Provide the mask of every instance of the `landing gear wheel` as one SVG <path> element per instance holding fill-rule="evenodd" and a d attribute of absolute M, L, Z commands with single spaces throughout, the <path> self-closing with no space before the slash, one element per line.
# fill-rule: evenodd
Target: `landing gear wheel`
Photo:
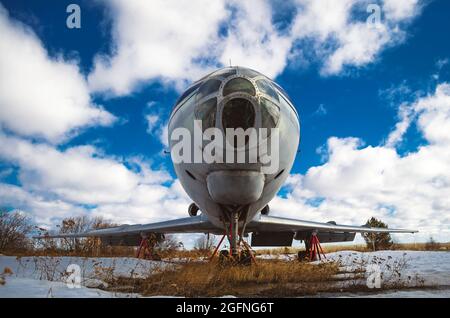
<path fill-rule="evenodd" d="M 248 250 L 244 250 L 240 252 L 239 264 L 241 265 L 248 266 L 252 264 L 252 256 Z"/>
<path fill-rule="evenodd" d="M 219 264 L 224 264 L 228 263 L 230 258 L 229 255 L 229 251 L 227 250 L 221 250 L 219 254 Z"/>
<path fill-rule="evenodd" d="M 309 253 L 306 251 L 299 251 L 298 254 L 298 261 L 302 262 L 310 260 L 308 259 L 309 257 Z"/>

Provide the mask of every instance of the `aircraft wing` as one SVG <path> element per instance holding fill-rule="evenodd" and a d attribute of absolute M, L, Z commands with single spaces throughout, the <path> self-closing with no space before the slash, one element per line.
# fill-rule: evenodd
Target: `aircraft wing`
<path fill-rule="evenodd" d="M 39 236 L 34 238 L 71 238 L 94 237 L 98 237 L 105 240 L 110 243 L 122 241 L 129 242 L 139 242 L 141 232 L 142 233 L 210 233 L 214 233 L 219 230 L 208 221 L 207 217 L 201 214 L 202 215 L 172 220 L 147 224 L 125 225 L 88 231 L 83 233 L 69 234 L 60 234 Z"/>
<path fill-rule="evenodd" d="M 259 214 L 251 221 L 246 225 L 246 233 L 253 232 L 252 237 L 252 246 L 290 246 L 294 238 L 298 240 L 305 240 L 315 231 L 321 242 L 336 242 L 353 241 L 356 233 L 379 233 L 383 232 L 388 233 L 414 233 L 418 230 L 404 229 L 373 228 L 365 226 L 358 226 L 340 225 L 332 223 L 324 223 L 263 215 Z M 105 243 L 109 245 L 126 245 L 131 246 L 138 245 L 141 239 L 141 233 L 202 233 L 223 234 L 223 230 L 216 227 L 209 221 L 206 215 L 202 215 L 148 224 L 125 225 L 102 229 L 93 230 L 82 233 L 70 234 L 72 233 L 39 236 L 34 238 L 69 238 L 98 237 Z"/>
<path fill-rule="evenodd" d="M 334 222 L 324 223 L 286 218 L 272 216 L 260 215 L 255 218 L 255 219 L 248 223 L 247 228 L 248 232 L 254 231 L 269 232 L 291 232 L 306 231 L 329 232 L 338 232 L 361 233 L 415 233 L 419 231 L 410 229 L 375 228 L 366 226 L 356 226 L 335 224 Z"/>
<path fill-rule="evenodd" d="M 247 232 L 253 232 L 251 246 L 291 246 L 293 239 L 306 241 L 311 237 L 311 233 L 315 232 L 320 241 L 325 243 L 336 242 L 348 242 L 354 240 L 356 233 L 414 233 L 418 230 L 404 229 L 376 228 L 365 226 L 360 226 L 340 225 L 333 222 L 324 223 L 263 215 L 259 215 L 247 225 Z"/>

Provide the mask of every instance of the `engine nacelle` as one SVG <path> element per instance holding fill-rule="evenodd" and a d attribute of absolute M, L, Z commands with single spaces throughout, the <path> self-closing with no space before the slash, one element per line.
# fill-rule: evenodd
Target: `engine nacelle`
<path fill-rule="evenodd" d="M 189 216 L 194 217 L 192 216 L 197 216 L 199 210 L 198 206 L 194 203 L 191 203 L 188 209 L 188 212 Z"/>

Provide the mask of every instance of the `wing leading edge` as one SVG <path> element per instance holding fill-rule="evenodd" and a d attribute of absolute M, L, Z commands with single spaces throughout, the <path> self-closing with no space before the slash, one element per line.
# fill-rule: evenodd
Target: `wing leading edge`
<path fill-rule="evenodd" d="M 219 229 L 211 224 L 207 217 L 203 215 L 191 217 L 147 224 L 125 225 L 115 227 L 93 230 L 82 233 L 70 234 L 60 234 L 40 236 L 34 238 L 70 238 L 93 237 L 115 237 L 138 236 L 142 233 L 203 233 L 216 233 Z"/>
<path fill-rule="evenodd" d="M 414 233 L 418 232 L 417 230 L 407 229 L 374 228 L 365 226 L 358 226 L 340 225 L 332 223 L 324 223 L 309 221 L 263 215 L 259 215 L 247 225 L 248 232 L 258 231 L 265 232 L 288 232 L 311 231 L 339 232 L 360 233 Z"/>

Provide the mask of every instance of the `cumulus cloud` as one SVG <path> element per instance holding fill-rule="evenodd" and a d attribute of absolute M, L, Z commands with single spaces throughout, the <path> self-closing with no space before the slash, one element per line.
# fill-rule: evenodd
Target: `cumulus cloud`
<path fill-rule="evenodd" d="M 299 12 L 293 22 L 293 39 L 299 41 L 299 50 L 310 50 L 309 46 L 304 47 L 305 39 L 312 41 L 314 53 L 324 63 L 321 69 L 322 75 L 333 75 L 341 73 L 346 66 L 363 66 L 374 61 L 379 53 L 387 46 L 400 43 L 404 38 L 405 32 L 401 26 L 419 14 L 421 7 L 417 1 L 405 0 L 397 1 L 385 0 L 379 5 L 380 21 L 375 21 L 368 23 L 367 19 L 373 11 L 367 12 L 370 1 L 346 0 L 342 1 L 324 0 L 297 0 L 299 7 Z M 361 13 L 365 18 L 356 20 L 353 16 L 355 11 Z"/>
<path fill-rule="evenodd" d="M 268 76 L 276 76 L 285 68 L 292 40 L 287 32 L 280 33 L 272 23 L 272 8 L 269 3 L 265 1 L 252 0 L 250 1 L 232 1 L 229 7 L 232 11 L 226 24 L 227 30 L 226 36 L 222 36 L 220 40 L 220 54 L 216 57 L 222 65 L 228 65 L 230 61 L 234 65 L 241 65 L 258 70 Z"/>
<path fill-rule="evenodd" d="M 97 91 L 106 91 L 111 90 L 114 94 L 121 95 L 129 93 L 141 81 L 152 79 L 194 79 L 190 76 L 201 76 L 205 69 L 201 59 L 207 59 L 210 53 L 214 51 L 217 46 L 219 28 L 221 21 L 227 16 L 224 1 L 168 1 L 164 0 L 148 1 L 125 1 L 115 0 L 104 2 L 109 7 L 113 21 L 113 27 L 112 34 L 115 48 L 111 56 L 97 56 L 94 70 L 89 77 L 89 83 L 92 90 Z"/>
<path fill-rule="evenodd" d="M 359 138 L 341 138 L 331 137 L 327 143 L 327 160 L 323 165 L 310 168 L 305 175 L 296 174 L 290 177 L 287 184 L 289 190 L 286 198 L 278 197 L 273 201 L 273 209 L 276 213 L 288 216 L 319 220 L 335 220 L 342 223 L 355 224 L 362 224 L 371 216 L 379 217 L 393 227 L 419 228 L 421 239 L 427 239 L 431 235 L 438 239 L 447 240 L 450 234 L 450 140 L 448 132 L 450 131 L 450 85 L 446 83 L 437 86 L 434 92 L 418 99 L 414 102 L 399 108 L 401 114 L 407 107 L 411 114 L 407 122 L 401 116 L 389 140 L 397 140 L 403 136 L 412 121 L 416 121 L 419 131 L 427 143 L 416 151 L 402 156 L 398 153 L 393 142 L 376 146 L 365 146 Z"/>
<path fill-rule="evenodd" d="M 376 25 L 365 23 L 368 16 L 367 6 L 371 1 L 345 0 L 341 1 L 327 0 L 291 0 L 293 16 L 285 27 L 280 28 L 273 16 L 285 13 L 286 8 L 275 1 L 223 1 L 206 2 L 201 0 L 189 1 L 114 1 L 104 2 L 110 9 L 113 27 L 112 31 L 114 48 L 110 54 L 96 56 L 94 71 L 89 76 L 90 88 L 94 91 L 112 92 L 115 96 L 127 94 L 144 82 L 157 79 L 179 85 L 183 81 L 196 79 L 219 65 L 242 65 L 256 69 L 271 77 L 276 77 L 289 65 L 307 64 L 307 60 L 318 61 L 323 76 L 340 74 L 348 66 L 360 67 L 373 62 L 384 48 L 404 41 L 407 23 L 420 13 L 421 5 L 417 0 L 384 1 L 380 2 L 382 20 Z M 361 14 L 362 18 L 355 18 L 355 11 Z M 302 62 L 295 61 L 301 56 Z"/>
<path fill-rule="evenodd" d="M 40 137 L 53 142 L 57 142 L 65 139 L 83 127 L 97 125 L 109 125 L 114 122 L 115 117 L 91 101 L 87 84 L 76 63 L 71 61 L 66 61 L 63 57 L 53 58 L 49 57 L 41 42 L 31 30 L 22 24 L 10 19 L 5 9 L 0 4 L 0 27 L 2 38 L 0 45 L 0 126 L 23 136 Z"/>
<path fill-rule="evenodd" d="M 134 223 L 156 221 L 185 215 L 186 208 L 190 201 L 179 183 L 163 170 L 153 170 L 148 162 L 141 158 L 135 157 L 124 160 L 108 156 L 91 146 L 80 146 L 61 151 L 45 144 L 35 144 L 19 138 L 1 135 L 0 140 L 2 146 L 1 159 L 16 166 L 19 171 L 19 180 L 22 187 L 0 184 L 0 202 L 23 209 L 33 215 L 40 224 L 49 224 L 72 214 L 89 214 L 100 215 L 118 223 Z"/>

